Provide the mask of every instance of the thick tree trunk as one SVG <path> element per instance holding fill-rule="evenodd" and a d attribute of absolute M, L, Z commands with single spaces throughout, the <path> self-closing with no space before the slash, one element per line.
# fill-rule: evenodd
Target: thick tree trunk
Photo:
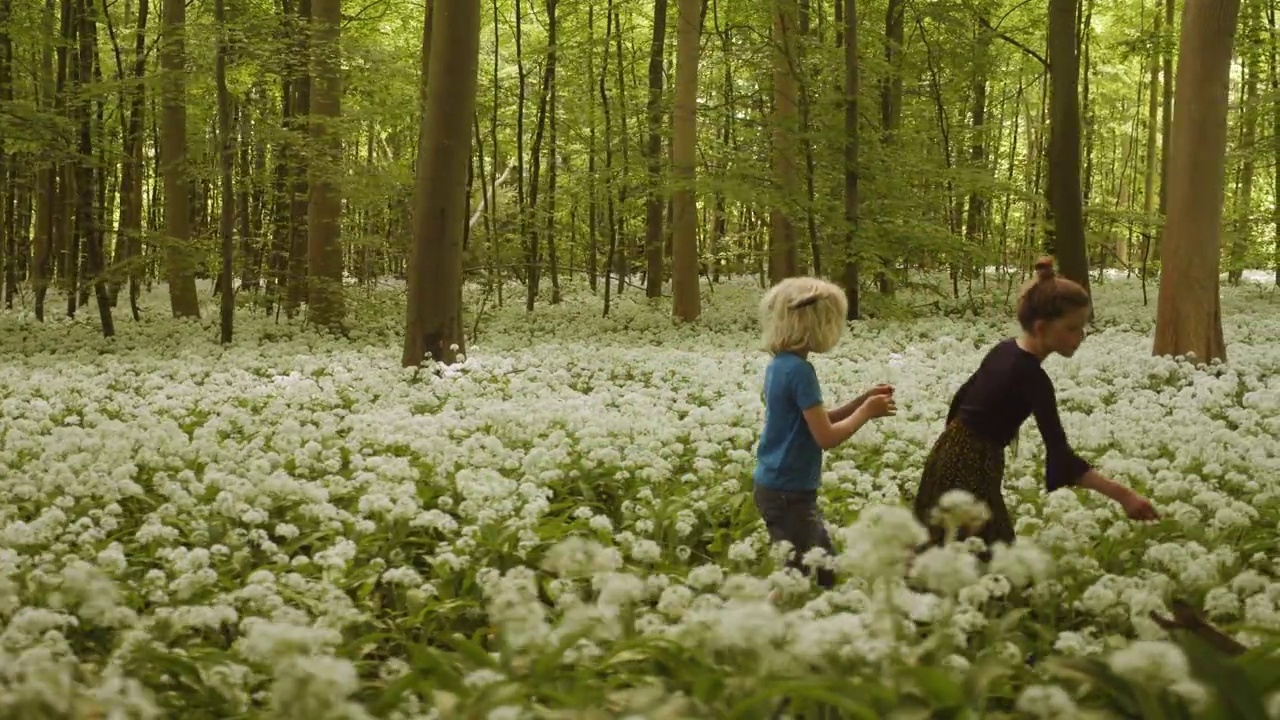
<path fill-rule="evenodd" d="M 199 304 L 195 280 L 197 261 L 191 242 L 191 207 L 190 184 L 187 171 L 185 36 L 186 8 L 184 0 L 163 0 L 163 35 L 160 54 L 162 70 L 162 104 L 160 157 L 164 184 L 164 236 L 166 244 L 167 275 L 172 313 L 176 317 L 199 317 Z"/>
<path fill-rule="evenodd" d="M 475 111 L 479 54 L 480 15 L 478 2 L 441 2 L 434 14 L 429 61 L 429 91 L 421 125 L 421 139 L 414 193 L 414 242 L 410 257 L 405 347 L 402 361 L 405 366 L 419 366 L 425 358 L 452 364 L 465 349 L 461 318 L 462 236 L 465 221 L 465 186 L 471 148 L 470 121 Z"/>
<path fill-rule="evenodd" d="M 1169 213 L 1166 233 L 1161 246 L 1162 268 L 1153 351 L 1154 355 L 1193 355 L 1199 363 L 1227 359 L 1221 321 L 1219 278 L 1227 128 L 1229 75 L 1240 0 L 1201 0 L 1187 3 L 1183 13 L 1176 95 L 1178 112 L 1173 123 L 1169 164 Z"/>
<path fill-rule="evenodd" d="M 339 40 L 342 19 L 341 0 L 313 0 L 314 26 L 312 61 L 313 82 L 310 131 L 315 160 L 310 166 L 308 218 L 308 279 L 307 283 L 308 321 L 335 332 L 342 329 L 345 312 L 343 281 L 343 252 L 341 244 L 341 178 L 343 163 L 343 142 L 339 127 L 341 112 L 341 58 Z"/>

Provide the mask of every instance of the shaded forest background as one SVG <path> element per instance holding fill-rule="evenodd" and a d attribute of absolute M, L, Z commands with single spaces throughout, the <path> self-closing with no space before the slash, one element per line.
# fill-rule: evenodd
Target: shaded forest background
<path fill-rule="evenodd" d="M 97 311 L 106 334 L 114 332 L 113 310 L 139 318 L 138 294 L 153 283 L 167 283 L 174 316 L 199 315 L 199 279 L 245 310 L 307 319 L 341 330 L 351 287 L 408 279 L 412 307 L 455 292 L 444 266 L 458 262 L 462 278 L 491 289 L 495 302 L 557 303 L 564 283 L 584 281 L 605 297 L 629 291 L 659 297 L 674 274 L 677 316 L 696 318 L 697 284 L 683 287 L 748 273 L 766 282 L 802 272 L 833 277 L 851 293 L 851 315 L 892 304 L 896 292 L 946 273 L 933 291 L 956 300 L 993 277 L 1020 278 L 1037 254 L 1055 253 L 1065 274 L 1085 282 L 1113 268 L 1146 281 L 1158 277 L 1169 202 L 1172 120 L 1183 8 L 1166 2 L 920 0 L 596 0 L 492 0 L 455 19 L 453 3 L 392 0 L 0 0 L 0 242 L 5 306 L 30 307 L 36 316 Z M 1221 238 L 1203 238 L 1233 283 L 1248 269 L 1280 270 L 1280 99 L 1275 2 L 1214 0 L 1219 44 L 1230 56 Z M 414 224 L 453 185 L 444 149 L 462 147 L 463 210 L 447 235 L 460 239 L 460 254 L 427 252 L 413 266 Z M 1209 287 L 1185 285 L 1197 302 L 1210 302 Z M 465 81 L 471 54 L 478 63 L 473 93 Z M 431 93 L 439 95 L 432 137 Z"/>

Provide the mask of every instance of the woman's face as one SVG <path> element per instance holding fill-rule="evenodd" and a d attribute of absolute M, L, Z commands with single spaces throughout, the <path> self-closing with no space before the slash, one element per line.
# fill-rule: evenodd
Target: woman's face
<path fill-rule="evenodd" d="M 1085 329 L 1090 317 L 1090 308 L 1086 307 L 1071 312 L 1055 320 L 1038 323 L 1039 327 L 1038 338 L 1046 350 L 1069 358 L 1073 356 L 1082 343 L 1086 336 Z"/>

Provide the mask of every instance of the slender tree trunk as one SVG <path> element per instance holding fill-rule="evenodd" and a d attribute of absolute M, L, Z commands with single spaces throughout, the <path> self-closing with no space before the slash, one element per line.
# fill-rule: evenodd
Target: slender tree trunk
<path fill-rule="evenodd" d="M 797 0 L 773 0 L 773 64 L 774 96 L 772 140 L 773 175 L 777 188 L 770 215 L 769 256 L 769 279 L 773 284 L 799 273 L 799 265 L 794 223 L 790 209 L 798 190 L 796 139 L 798 112 L 798 87 L 795 65 L 795 40 L 797 20 Z"/>
<path fill-rule="evenodd" d="M 614 11 L 613 0 L 608 0 L 606 11 L 606 27 L 603 46 L 603 59 L 598 84 L 604 124 L 605 175 L 607 179 L 605 190 L 607 201 L 607 217 L 609 232 L 609 241 L 605 265 L 605 281 L 603 310 L 602 315 L 607 317 L 610 310 L 611 294 L 611 275 L 616 271 L 615 260 L 618 244 L 618 228 L 613 187 L 615 182 L 613 163 L 613 140 L 611 116 L 611 105 L 607 90 L 607 82 L 610 54 L 609 40 L 613 29 Z M 618 285 L 620 289 L 622 280 L 619 276 Z"/>
<path fill-rule="evenodd" d="M 696 188 L 696 126 L 697 78 L 700 44 L 700 0 L 678 0 L 677 43 L 677 61 L 675 83 L 675 101 L 673 117 L 672 155 L 676 184 L 674 195 L 672 288 L 673 292 L 673 315 L 684 322 L 692 322 L 701 315 L 700 290 L 698 272 Z"/>
<path fill-rule="evenodd" d="M 532 312 L 540 285 L 541 273 L 541 243 L 543 227 L 538 221 L 537 215 L 540 185 L 543 142 L 547 127 L 547 114 L 550 97 L 553 65 L 549 61 L 554 48 L 548 46 L 548 61 L 544 68 L 533 141 L 530 152 L 531 158 L 531 168 L 529 180 L 528 206 L 529 218 L 529 272 L 526 299 L 526 311 Z"/>
<path fill-rule="evenodd" d="M 648 172 L 648 192 L 646 206 L 645 254 L 646 258 L 646 296 L 652 298 L 660 297 L 662 291 L 664 263 L 662 243 L 663 233 L 662 137 L 664 121 L 662 110 L 664 45 L 665 41 L 668 6 L 667 0 L 653 0 L 653 30 L 648 70 L 649 90 L 647 109 L 648 141 L 645 152 Z"/>
<path fill-rule="evenodd" d="M 3 262 L 3 301 L 7 309 L 12 309 L 17 289 L 17 249 L 14 234 L 14 214 L 13 189 L 17 184 L 17 167 L 10 168 L 11 155 L 8 151 L 6 139 L 0 137 L 0 258 Z M 0 0 L 0 102 L 7 103 L 12 102 L 12 44 L 10 34 L 10 23 L 12 15 L 11 0 Z"/>
<path fill-rule="evenodd" d="M 887 73 L 880 86 L 881 122 L 881 140 L 885 154 L 890 154 L 901 121 L 903 84 L 901 60 L 905 36 L 905 12 L 906 0 L 888 0 L 885 18 L 884 51 Z M 889 271 L 896 259 L 886 254 L 880 254 L 880 268 L 876 274 L 876 280 L 880 293 L 887 295 L 894 294 L 894 283 Z M 848 0 L 852 4 L 857 0 Z"/>
<path fill-rule="evenodd" d="M 34 292 L 34 313 L 37 321 L 43 322 L 45 300 L 51 272 L 51 264 L 54 248 L 54 208 L 57 198 L 57 170 L 52 162 L 44 162 L 38 167 L 36 179 L 35 258 L 32 270 L 32 284 Z M 52 46 L 55 8 L 55 0 L 46 0 L 41 18 L 40 81 L 39 107 L 45 112 L 50 112 L 56 106 L 58 91 L 55 81 Z"/>
<path fill-rule="evenodd" d="M 233 231 L 235 216 L 233 189 L 233 178 L 234 144 L 232 136 L 231 101 L 226 78 L 228 47 L 229 42 L 225 7 L 225 0 L 215 0 L 214 9 L 217 34 L 215 65 L 215 76 L 217 103 L 220 177 L 220 211 L 219 234 L 221 250 L 221 269 L 220 340 L 222 344 L 230 344 L 233 338 L 235 298 L 234 283 Z"/>
<path fill-rule="evenodd" d="M 309 136 L 312 108 L 312 79 L 309 67 L 313 41 L 312 34 L 313 0 L 299 0 L 296 16 L 286 21 L 294 30 L 294 48 L 292 90 L 294 94 L 290 139 L 292 146 L 290 161 L 292 193 L 289 211 L 288 277 L 285 310 L 287 316 L 293 317 L 306 298 L 309 269 L 309 169 L 312 164 Z"/>
<path fill-rule="evenodd" d="M 1274 241 L 1273 260 L 1274 285 L 1280 288 L 1280 103 L 1272 102 L 1272 118 L 1273 184 L 1273 205 Z M 1270 86 L 1273 98 L 1280 97 L 1280 68 L 1277 61 L 1278 47 L 1280 40 L 1278 33 L 1275 3 L 1269 3 L 1267 7 L 1270 34 L 1269 51 Z"/>
<path fill-rule="evenodd" d="M 823 276 L 822 252 L 819 242 L 817 224 L 815 176 L 817 171 L 812 132 L 812 109 L 813 99 L 808 80 L 808 71 L 806 67 L 806 48 L 812 32 L 812 0 L 800 0 L 799 11 L 799 39 L 796 48 L 796 61 L 801 133 L 805 166 L 806 228 L 812 262 L 812 275 Z"/>
<path fill-rule="evenodd" d="M 1153 351 L 1155 355 L 1194 355 L 1197 362 L 1226 361 L 1226 351 L 1221 322 L 1219 275 L 1227 129 L 1229 73 L 1240 0 L 1205 0 L 1187 3 L 1183 13 L 1176 96 L 1178 113 L 1173 122 L 1169 168 L 1169 218 L 1161 252 L 1162 267 Z"/>
<path fill-rule="evenodd" d="M 842 280 L 848 303 L 847 320 L 855 320 L 860 317 L 859 294 L 859 261 L 856 237 L 859 215 L 858 175 L 859 153 L 859 78 L 857 16 L 857 0 L 844 0 L 844 27 L 843 31 L 845 76 L 844 85 L 844 210 L 845 231 L 844 236 L 844 260 Z"/>
<path fill-rule="evenodd" d="M 1159 223 L 1154 214 L 1156 207 L 1155 183 L 1158 165 L 1157 146 L 1157 123 L 1159 118 L 1161 53 L 1157 51 L 1152 53 L 1150 61 L 1147 118 L 1146 129 L 1143 214 L 1143 240 L 1141 277 L 1142 281 L 1144 307 L 1147 303 L 1146 280 L 1148 263 L 1154 234 Z M 1160 3 L 1168 4 L 1173 0 L 1157 0 L 1153 20 L 1154 25 L 1153 34 L 1156 38 L 1162 37 L 1163 21 L 1163 10 Z"/>
<path fill-rule="evenodd" d="M 1048 186 L 1049 204 L 1053 215 L 1052 252 L 1057 255 L 1063 275 L 1089 289 L 1088 255 L 1084 232 L 1080 163 L 1080 118 L 1078 92 L 1079 63 L 1076 42 L 1076 0 L 1049 0 L 1048 39 L 1051 83 L 1050 108 L 1052 119 L 1050 124 Z"/>
<path fill-rule="evenodd" d="M 618 205 L 625 210 L 627 206 L 630 190 L 629 177 L 631 165 L 629 154 L 629 141 L 630 136 L 627 119 L 627 109 L 629 105 L 626 92 L 626 82 L 622 40 L 626 32 L 624 28 L 620 9 L 615 7 L 613 13 L 615 58 L 617 63 L 618 93 L 618 115 L 620 127 L 621 156 L 621 172 L 619 178 Z M 630 244 L 626 212 L 619 212 L 617 218 L 617 230 L 619 238 L 616 255 L 617 267 L 617 294 L 622 293 L 631 274 L 631 267 L 627 249 Z"/>
<path fill-rule="evenodd" d="M 1228 279 L 1233 284 L 1238 284 L 1242 280 L 1252 235 L 1252 205 L 1255 169 L 1259 101 L 1258 84 L 1260 49 L 1257 35 L 1260 22 L 1258 12 L 1261 8 L 1258 0 L 1254 0 L 1245 5 L 1243 46 L 1240 53 L 1244 67 L 1244 97 L 1241 109 L 1242 120 L 1241 141 L 1242 158 L 1239 191 L 1236 195 L 1236 227 L 1229 254 Z"/>
<path fill-rule="evenodd" d="M 552 285 L 552 305 L 558 304 L 562 301 L 559 274 L 556 236 L 556 204 L 558 167 L 559 163 L 558 152 L 557 93 L 556 72 L 558 49 L 556 8 L 559 0 L 547 0 L 548 43 L 547 72 L 547 91 L 549 96 L 548 181 L 546 235 L 546 240 Z"/>
<path fill-rule="evenodd" d="M 1165 0 L 1164 28 L 1162 37 L 1164 46 L 1162 71 L 1163 77 L 1161 121 L 1161 146 L 1160 185 L 1158 199 L 1159 215 L 1162 222 L 1155 238 L 1155 251 L 1159 256 L 1159 248 L 1167 225 L 1169 177 L 1169 162 L 1172 133 L 1172 125 L 1174 90 L 1174 75 L 1173 60 L 1175 51 L 1174 28 L 1176 0 Z"/>
<path fill-rule="evenodd" d="M 992 34 L 986 29 L 986 22 L 983 18 L 978 24 L 975 48 L 976 60 L 972 82 L 972 135 L 970 149 L 970 161 L 975 173 L 987 175 L 985 150 L 986 144 L 987 81 L 987 64 Z M 969 258 L 982 256 L 979 251 L 980 237 L 986 226 L 986 202 L 982 193 L 976 189 L 969 194 L 965 228 L 965 238 L 966 250 L 964 254 L 967 273 L 973 271 Z"/>
<path fill-rule="evenodd" d="M 96 54 L 96 19 L 92 0 L 80 0 L 79 15 L 77 90 L 80 90 L 75 110 L 79 124 L 79 138 L 78 147 L 80 158 L 77 170 L 77 192 L 76 215 L 77 234 L 81 238 L 87 257 L 88 280 L 92 280 L 103 336 L 114 337 L 114 325 L 106 279 L 101 227 L 94 213 L 94 181 L 92 120 L 91 115 L 92 99 L 83 89 L 92 80 Z"/>
<path fill-rule="evenodd" d="M 587 117 L 589 141 L 588 146 L 588 242 L 587 265 L 589 287 L 594 294 L 598 288 L 599 224 L 597 158 L 597 141 L 596 108 L 593 102 L 589 108 Z M 586 72 L 588 96 L 594 91 L 593 85 L 596 81 L 596 73 L 594 67 L 594 56 L 588 51 Z M 587 44 L 589 48 L 595 47 L 595 28 L 594 3 L 588 3 L 588 33 Z"/>
<path fill-rule="evenodd" d="M 441 2 L 434 14 L 428 60 L 422 62 L 429 71 L 427 104 L 420 122 L 421 138 L 414 192 L 414 242 L 410 257 L 405 347 L 402 362 L 405 366 L 419 366 L 426 358 L 452 364 L 466 351 L 461 318 L 462 262 L 462 234 L 467 218 L 465 212 L 465 183 L 471 148 L 470 120 L 475 112 L 479 58 L 480 10 L 476 2 Z"/>

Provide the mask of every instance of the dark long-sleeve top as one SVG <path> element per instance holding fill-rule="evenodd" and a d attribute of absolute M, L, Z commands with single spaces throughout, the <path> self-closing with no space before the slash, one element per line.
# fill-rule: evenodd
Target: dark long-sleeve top
<path fill-rule="evenodd" d="M 1046 484 L 1048 492 L 1077 483 L 1092 466 L 1074 452 L 1068 441 L 1059 416 L 1053 384 L 1035 355 L 1022 349 L 1014 339 L 1008 339 L 995 346 L 986 356 L 978 369 L 958 390 L 952 400 L 947 419 L 948 425 L 955 419 L 979 436 L 1004 448 L 1013 442 L 1023 424 L 1030 415 L 1034 415 L 1047 452 L 1046 467 Z"/>

